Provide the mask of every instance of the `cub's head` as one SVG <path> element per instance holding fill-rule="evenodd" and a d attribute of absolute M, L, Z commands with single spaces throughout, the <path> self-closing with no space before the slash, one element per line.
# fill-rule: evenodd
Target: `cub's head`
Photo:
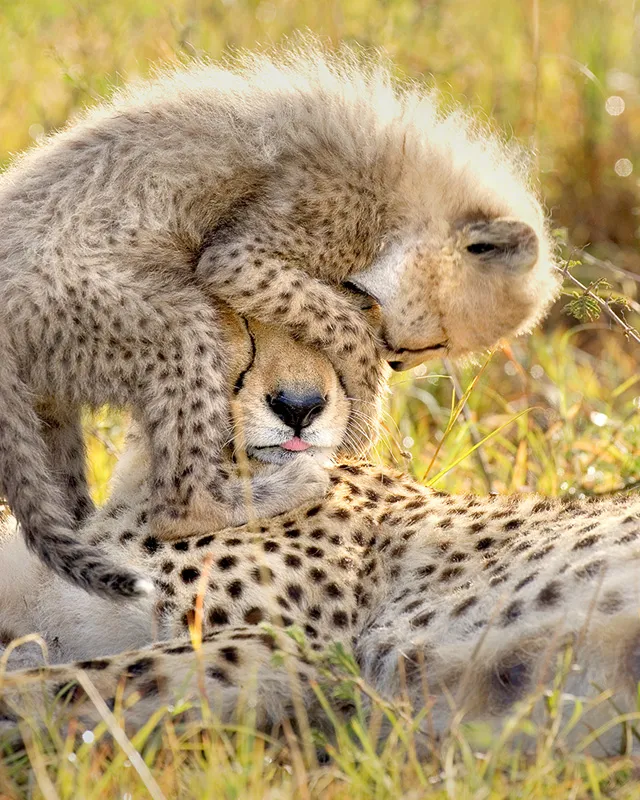
<path fill-rule="evenodd" d="M 475 132 L 462 115 L 455 114 L 408 128 L 406 140 L 402 141 L 404 164 L 387 205 L 393 209 L 380 240 L 379 251 L 367 268 L 349 277 L 351 287 L 371 296 L 381 306 L 384 324 L 381 332 L 387 360 L 398 370 L 410 368 L 430 358 L 444 356 L 455 358 L 490 348 L 502 338 L 527 332 L 542 318 L 559 291 L 559 276 L 543 210 L 522 167 L 528 156 L 521 152 L 510 152 L 490 134 Z"/>
<path fill-rule="evenodd" d="M 303 453 L 323 461 L 330 459 L 347 438 L 350 404 L 330 362 L 322 353 L 296 341 L 277 326 L 255 323 L 225 309 L 224 316 L 229 352 L 233 353 L 232 380 L 232 411 L 234 438 L 232 449 L 236 456 L 243 450 L 249 458 L 257 462 L 283 464 Z"/>

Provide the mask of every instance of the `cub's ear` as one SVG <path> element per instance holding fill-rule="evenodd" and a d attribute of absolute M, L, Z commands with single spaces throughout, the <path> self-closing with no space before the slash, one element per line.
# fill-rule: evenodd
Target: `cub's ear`
<path fill-rule="evenodd" d="M 532 269 L 538 259 L 539 247 L 538 237 L 534 229 L 520 220 L 505 218 L 500 218 L 490 221 L 478 221 L 467 224 L 462 229 L 462 246 L 484 272 L 494 268 L 502 268 L 513 274 L 522 274 Z"/>

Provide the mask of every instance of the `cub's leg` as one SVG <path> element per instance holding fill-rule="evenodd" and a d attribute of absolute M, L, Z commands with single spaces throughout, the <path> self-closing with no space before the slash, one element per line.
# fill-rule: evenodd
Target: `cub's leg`
<path fill-rule="evenodd" d="M 99 281 L 88 283 L 84 290 L 84 304 L 97 310 L 94 318 L 65 319 L 62 305 L 55 317 L 63 348 L 74 355 L 64 372 L 54 366 L 41 383 L 58 388 L 56 395 L 70 398 L 71 405 L 115 403 L 131 407 L 148 443 L 151 472 L 150 522 L 158 537 L 168 540 L 197 535 L 246 521 L 253 516 L 264 516 L 262 510 L 282 512 L 323 494 L 327 486 L 312 468 L 300 471 L 305 480 L 292 481 L 285 495 L 282 480 L 257 476 L 250 482 L 249 494 L 255 497 L 255 509 L 243 502 L 247 495 L 231 476 L 224 449 L 231 438 L 228 345 L 217 310 L 198 286 L 180 285 L 156 275 L 102 273 Z M 56 350 L 46 363 L 56 365 Z"/>
<path fill-rule="evenodd" d="M 20 523 L 27 545 L 48 566 L 64 578 L 87 590 L 110 597 L 130 597 L 146 593 L 150 586 L 136 571 L 112 563 L 95 548 L 76 542 L 72 535 L 74 523 L 66 508 L 62 492 L 52 479 L 48 452 L 41 434 L 41 423 L 32 406 L 32 393 L 19 377 L 13 350 L 0 325 L 0 486 Z"/>
<path fill-rule="evenodd" d="M 49 452 L 51 465 L 67 501 L 66 505 L 78 527 L 95 509 L 89 490 L 86 475 L 85 445 L 81 423 L 80 410 L 74 407 L 62 408 L 51 403 L 40 406 L 36 409 L 42 422 L 42 434 Z"/>
<path fill-rule="evenodd" d="M 379 355 L 374 335 L 363 314 L 338 290 L 299 269 L 287 265 L 281 258 L 269 256 L 261 252 L 262 248 L 225 235 L 202 252 L 196 273 L 208 291 L 226 301 L 238 312 L 265 323 L 277 323 L 304 341 L 326 353 L 340 376 L 352 406 L 350 425 L 349 454 L 359 455 L 366 451 L 376 438 L 381 402 L 381 388 L 384 375 L 384 367 Z"/>

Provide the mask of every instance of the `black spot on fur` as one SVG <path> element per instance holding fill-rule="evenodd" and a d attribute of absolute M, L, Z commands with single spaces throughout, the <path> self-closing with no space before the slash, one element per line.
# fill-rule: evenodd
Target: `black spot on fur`
<path fill-rule="evenodd" d="M 226 662 L 236 665 L 239 663 L 239 656 L 237 648 L 232 646 L 229 646 L 221 648 L 220 653 Z"/>
<path fill-rule="evenodd" d="M 443 569 L 439 576 L 439 580 L 443 582 L 448 582 L 461 575 L 464 573 L 464 569 L 461 567 L 452 567 Z"/>
<path fill-rule="evenodd" d="M 619 612 L 623 606 L 623 599 L 620 593 L 614 590 L 609 590 L 602 598 L 598 604 L 598 609 L 601 613 L 609 615 Z"/>
<path fill-rule="evenodd" d="M 504 523 L 503 528 L 506 531 L 510 531 L 515 530 L 521 527 L 523 523 L 523 520 L 515 518 Z"/>
<path fill-rule="evenodd" d="M 338 610 L 333 613 L 332 618 L 333 623 L 336 627 L 343 628 L 348 625 L 348 617 L 345 611 L 341 610 Z"/>
<path fill-rule="evenodd" d="M 325 585 L 325 592 L 329 597 L 334 598 L 338 598 L 342 597 L 343 593 L 341 589 L 336 583 L 332 582 Z"/>
<path fill-rule="evenodd" d="M 490 537 L 485 537 L 477 541 L 475 546 L 476 550 L 481 551 L 485 550 L 489 548 L 493 545 L 495 540 Z"/>
<path fill-rule="evenodd" d="M 256 625 L 263 621 L 264 617 L 263 611 L 258 607 L 252 607 L 244 614 L 244 619 L 246 623 L 252 625 Z"/>
<path fill-rule="evenodd" d="M 517 621 L 522 615 L 522 602 L 517 600 L 510 603 L 501 614 L 500 618 L 500 622 L 503 627 L 507 627 Z"/>
<path fill-rule="evenodd" d="M 133 662 L 126 667 L 126 673 L 127 677 L 136 677 L 144 674 L 152 668 L 154 664 L 154 659 L 148 655 Z"/>
<path fill-rule="evenodd" d="M 465 613 L 471 608 L 477 604 L 478 598 L 474 596 L 471 596 L 454 607 L 451 613 L 451 617 L 460 617 Z"/>
<path fill-rule="evenodd" d="M 427 611 L 414 617 L 411 621 L 411 625 L 417 627 L 427 627 L 435 616 L 435 611 Z"/>
<path fill-rule="evenodd" d="M 259 633 L 258 637 L 265 646 L 272 651 L 276 649 L 276 640 L 273 634 L 265 631 Z"/>
<path fill-rule="evenodd" d="M 193 647 L 189 644 L 185 644 L 179 645 L 172 646 L 162 650 L 163 654 L 175 655 L 179 655 L 193 652 Z"/>
<path fill-rule="evenodd" d="M 606 563 L 602 558 L 591 562 L 577 569 L 574 574 L 580 580 L 592 579 L 600 575 L 601 571 L 606 567 Z"/>
<path fill-rule="evenodd" d="M 206 672 L 208 677 L 226 686 L 231 686 L 232 684 L 227 674 L 224 670 L 216 666 L 212 666 L 207 668 Z"/>
<path fill-rule="evenodd" d="M 243 592 L 243 585 L 241 580 L 236 579 L 228 584 L 226 588 L 227 593 L 233 598 L 236 599 L 240 597 Z"/>
<path fill-rule="evenodd" d="M 475 534 L 483 530 L 486 526 L 486 522 L 482 521 L 478 521 L 471 524 L 468 529 L 470 534 Z"/>
<path fill-rule="evenodd" d="M 210 624 L 215 626 L 226 625 L 229 623 L 229 618 L 227 613 L 224 609 L 220 608 L 213 608 L 209 611 L 208 618 Z"/>
<path fill-rule="evenodd" d="M 551 509 L 551 502 L 548 500 L 542 500 L 535 504 L 532 509 L 531 513 L 535 514 L 547 511 Z"/>
<path fill-rule="evenodd" d="M 300 602 L 303 597 L 304 593 L 302 587 L 298 584 L 289 584 L 286 588 L 287 594 L 290 599 L 296 602 Z"/>
<path fill-rule="evenodd" d="M 538 550 L 533 552 L 528 555 L 526 560 L 530 562 L 542 559 L 546 555 L 553 550 L 553 546 L 554 545 L 550 544 Z"/>
<path fill-rule="evenodd" d="M 514 588 L 514 593 L 520 590 L 529 584 L 534 581 L 538 573 L 534 572 L 524 578 L 516 584 Z"/>
<path fill-rule="evenodd" d="M 156 537 L 152 536 L 148 536 L 143 540 L 142 545 L 149 554 L 153 554 L 163 547 L 162 545 Z"/>
<path fill-rule="evenodd" d="M 186 584 L 192 583 L 198 579 L 200 575 L 200 571 L 194 567 L 186 567 L 182 569 L 180 574 L 182 581 Z"/>
<path fill-rule="evenodd" d="M 556 606 L 562 598 L 561 587 L 559 581 L 551 581 L 540 591 L 537 597 L 537 602 L 539 606 L 550 608 Z"/>
<path fill-rule="evenodd" d="M 107 659 L 93 659 L 80 662 L 76 665 L 79 669 L 88 670 L 101 671 L 107 669 L 110 665 L 111 662 Z"/>
<path fill-rule="evenodd" d="M 598 535 L 592 534 L 592 535 L 584 537 L 575 543 L 574 547 L 572 548 L 574 551 L 584 549 L 591 547 L 597 543 L 600 538 Z"/>

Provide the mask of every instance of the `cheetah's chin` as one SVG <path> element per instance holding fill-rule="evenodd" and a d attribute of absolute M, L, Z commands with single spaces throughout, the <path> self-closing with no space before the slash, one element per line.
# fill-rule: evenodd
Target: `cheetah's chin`
<path fill-rule="evenodd" d="M 315 445 L 310 445 L 305 451 L 291 451 L 283 448 L 282 445 L 255 447 L 247 446 L 247 455 L 251 458 L 264 463 L 282 465 L 289 463 L 294 460 L 304 458 L 313 460 L 328 464 L 333 451 L 331 448 L 320 447 Z"/>

